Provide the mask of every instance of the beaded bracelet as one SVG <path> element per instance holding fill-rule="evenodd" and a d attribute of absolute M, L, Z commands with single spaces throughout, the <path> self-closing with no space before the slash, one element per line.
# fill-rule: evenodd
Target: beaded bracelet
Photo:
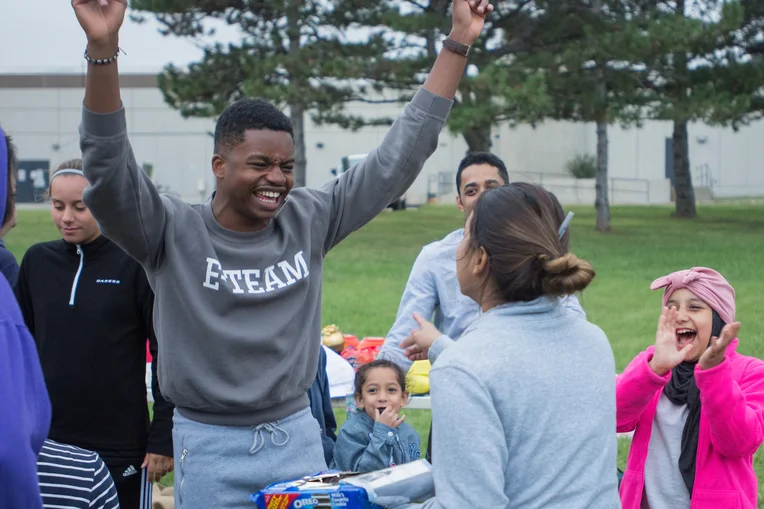
<path fill-rule="evenodd" d="M 118 48 L 116 53 L 112 57 L 105 59 L 94 59 L 87 53 L 87 49 L 85 50 L 84 55 L 85 60 L 90 63 L 96 65 L 105 65 L 110 64 L 114 62 L 118 59 L 120 51 L 125 52 L 119 48 Z"/>

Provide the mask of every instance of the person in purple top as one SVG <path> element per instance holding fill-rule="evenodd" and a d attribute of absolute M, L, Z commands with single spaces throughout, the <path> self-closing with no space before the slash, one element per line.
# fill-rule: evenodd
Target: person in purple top
<path fill-rule="evenodd" d="M 5 277 L 0 277 L 0 409 L 0 497 L 0 509 L 13 508 L 35 509 L 43 507 L 37 476 L 37 457 L 49 430 L 51 415 L 50 403 L 34 341 L 26 327 L 11 287 Z M 12 178 L 14 163 L 13 148 L 8 137 L 0 128 L 0 217 L 2 221 L 0 232 L 6 231 L 8 223 L 15 219 Z"/>
<path fill-rule="evenodd" d="M 0 222 L 0 272 L 8 281 L 10 285 L 14 286 L 19 270 L 19 266 L 14 256 L 5 246 L 3 238 L 16 224 L 15 203 L 15 172 L 11 169 L 15 168 L 15 150 L 10 137 L 0 130 L 3 146 L 0 150 L 4 154 L 2 166 L 0 173 L 0 197 L 2 197 L 2 222 Z"/>

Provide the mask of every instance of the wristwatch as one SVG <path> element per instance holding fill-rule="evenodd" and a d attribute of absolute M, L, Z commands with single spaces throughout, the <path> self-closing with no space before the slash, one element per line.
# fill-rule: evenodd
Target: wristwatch
<path fill-rule="evenodd" d="M 458 54 L 467 57 L 470 51 L 471 46 L 456 41 L 448 37 L 443 40 L 442 44 L 445 49 L 452 51 Z"/>

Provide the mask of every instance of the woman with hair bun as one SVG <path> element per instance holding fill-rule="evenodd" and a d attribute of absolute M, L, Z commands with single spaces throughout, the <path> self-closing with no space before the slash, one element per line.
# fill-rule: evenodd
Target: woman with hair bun
<path fill-rule="evenodd" d="M 596 275 L 591 265 L 568 251 L 567 240 L 561 240 L 559 216 L 551 193 L 524 185 L 511 184 L 486 191 L 477 202 L 467 223 L 464 238 L 457 251 L 457 276 L 462 293 L 479 303 L 483 314 L 465 330 L 457 343 L 439 339 L 433 345 L 415 345 L 423 351 L 430 347 L 430 358 L 435 360 L 430 374 L 433 415 L 433 469 L 436 497 L 425 502 L 423 508 L 458 507 L 610 509 L 620 508 L 616 471 L 617 441 L 615 430 L 615 364 L 609 341 L 603 331 L 563 305 L 563 299 L 586 288 Z M 411 339 L 415 343 L 421 331 L 415 331 Z M 432 326 L 420 318 L 423 328 Z"/>

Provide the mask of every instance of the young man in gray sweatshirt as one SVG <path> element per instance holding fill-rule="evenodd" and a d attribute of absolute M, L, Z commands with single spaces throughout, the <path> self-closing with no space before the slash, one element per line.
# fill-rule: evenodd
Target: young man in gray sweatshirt
<path fill-rule="evenodd" d="M 322 260 L 328 251 L 348 235 L 368 222 L 409 188 L 434 150 L 466 65 L 466 51 L 481 33 L 485 17 L 492 9 L 487 0 L 454 0 L 453 25 L 429 77 L 388 132 L 380 147 L 352 170 L 318 190 L 303 188 L 293 190 L 294 146 L 290 121 L 268 102 L 242 99 L 225 110 L 217 122 L 212 170 L 217 179 L 217 191 L 207 203 L 190 206 L 171 196 L 160 195 L 136 162 L 127 137 L 126 116 L 121 103 L 117 65 L 119 31 L 126 9 L 126 0 L 73 0 L 74 9 L 88 40 L 86 55 L 88 66 L 80 141 L 88 185 L 83 198 L 105 234 L 144 266 L 156 295 L 155 323 L 160 349 L 159 379 L 164 394 L 176 405 L 174 432 L 176 505 L 186 508 L 251 507 L 247 496 L 270 483 L 314 473 L 325 468 L 319 426 L 309 412 L 307 392 L 315 376 L 320 344 Z"/>

